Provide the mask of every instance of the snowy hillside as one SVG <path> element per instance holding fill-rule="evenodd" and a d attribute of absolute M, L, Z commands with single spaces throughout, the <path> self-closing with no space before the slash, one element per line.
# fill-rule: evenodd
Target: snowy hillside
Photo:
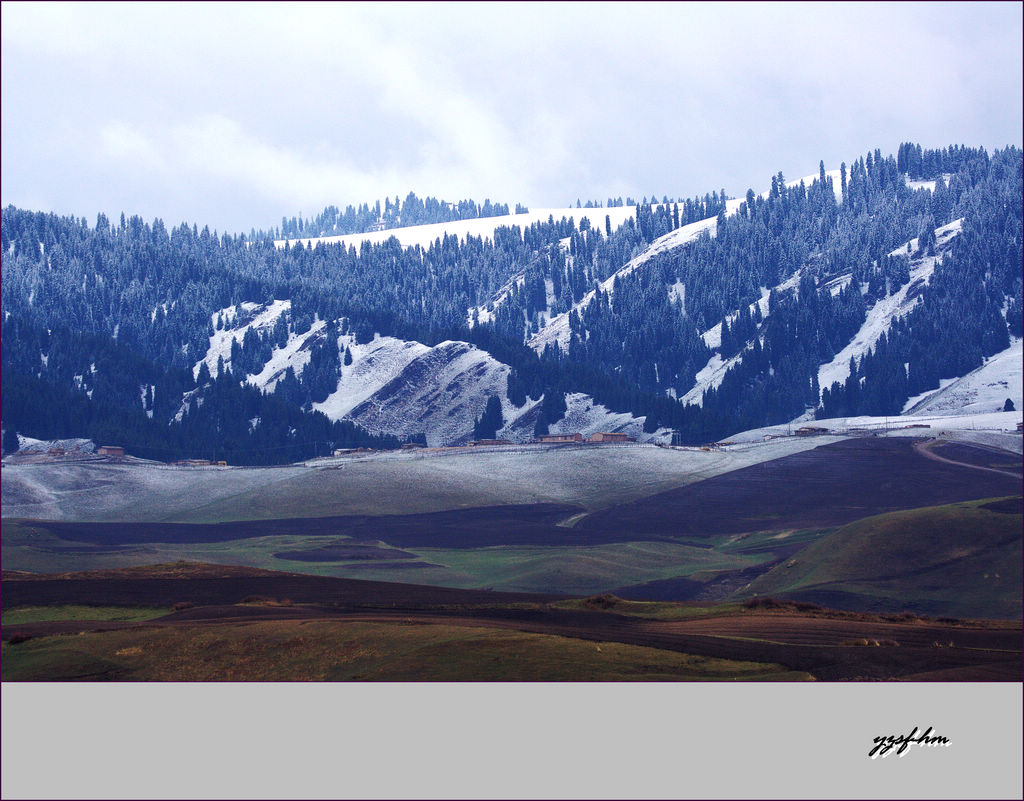
<path fill-rule="evenodd" d="M 313 405 L 315 409 L 324 413 L 332 420 L 344 419 L 353 408 L 365 402 L 386 385 L 395 380 L 412 361 L 430 352 L 430 348 L 418 342 L 409 342 L 390 337 L 382 337 L 378 335 L 370 343 L 357 345 L 351 337 L 339 337 L 339 348 L 348 347 L 353 359 L 352 365 L 342 365 L 337 389 L 324 401 Z"/>
<path fill-rule="evenodd" d="M 681 246 L 695 240 L 704 232 L 714 233 L 716 226 L 716 218 L 713 217 L 683 226 L 660 237 L 652 242 L 650 246 L 599 285 L 603 293 L 612 293 L 616 279 L 629 274 L 658 254 Z M 569 326 L 569 314 L 586 307 L 595 298 L 595 291 L 591 290 L 568 312 L 564 312 L 554 317 L 529 340 L 529 345 L 538 351 L 542 351 L 546 345 L 556 342 L 564 349 L 568 347 L 570 333 Z M 728 201 L 727 206 L 738 206 L 739 201 Z"/>
<path fill-rule="evenodd" d="M 696 375 L 694 386 L 680 399 L 687 404 L 702 405 L 704 392 L 711 388 L 717 388 L 722 382 L 727 372 L 742 359 L 743 351 L 728 359 L 723 359 L 721 353 L 717 352 L 721 345 L 721 321 L 701 334 L 708 347 L 715 351 L 707 363 Z M 759 309 L 763 319 L 769 317 L 769 298 L 772 291 L 763 287 L 761 298 L 748 306 L 752 314 L 756 305 Z M 779 291 L 788 291 L 796 288 L 799 284 L 801 271 L 798 270 L 775 288 Z M 729 314 L 730 324 L 738 317 L 739 311 Z"/>
<path fill-rule="evenodd" d="M 495 395 L 501 402 L 505 425 L 497 435 L 519 443 L 531 441 L 541 399 L 530 399 L 521 407 L 515 407 L 507 398 L 507 382 L 510 368 L 468 342 L 445 341 L 431 348 L 419 343 L 379 337 L 367 345 L 350 345 L 354 363 L 343 367 L 337 391 L 313 408 L 325 413 L 331 420 L 347 419 L 372 432 L 393 434 L 404 439 L 425 432 L 429 447 L 462 443 L 472 440 L 474 421 L 483 414 L 488 396 Z M 567 396 L 568 414 L 550 429 L 555 433 L 570 432 L 623 431 L 647 441 L 657 437 L 642 434 L 643 419 L 612 413 L 583 394 L 571 394 Z"/>
<path fill-rule="evenodd" d="M 246 381 L 272 394 L 278 381 L 283 378 L 288 368 L 291 367 L 297 376 L 301 374 L 303 369 L 310 359 L 311 344 L 324 337 L 325 321 L 316 320 L 305 334 L 299 335 L 290 332 L 285 346 L 274 348 L 270 359 L 259 373 L 247 375 Z"/>
<path fill-rule="evenodd" d="M 539 399 L 530 399 L 520 408 L 514 407 L 506 396 L 509 367 L 468 343 L 449 341 L 433 346 L 377 335 L 370 343 L 356 344 L 352 333 L 339 336 L 339 351 L 351 353 L 351 364 L 342 365 L 337 387 L 325 400 L 312 406 L 333 420 L 351 420 L 371 432 L 392 434 L 404 438 L 425 434 L 431 447 L 470 441 L 474 422 L 482 413 L 488 396 L 500 398 L 505 424 L 497 435 L 519 443 L 530 440 L 539 412 Z M 963 222 L 959 220 L 936 230 L 937 256 L 919 256 L 910 261 L 910 281 L 872 305 L 860 330 L 832 360 L 820 367 L 818 377 L 822 389 L 847 378 L 850 359 L 861 359 L 897 319 L 910 312 Z M 606 214 L 615 228 L 634 216 L 635 206 L 606 208 L 545 208 L 522 214 L 482 218 L 302 241 L 308 244 L 323 241 L 356 246 L 363 241 L 382 242 L 394 236 L 404 246 L 427 247 L 444 235 L 492 237 L 498 226 L 524 226 L 554 218 L 590 219 L 597 226 Z M 909 400 L 906 408 L 912 414 L 996 411 L 1009 396 L 1020 406 L 1020 340 L 1011 349 L 960 381 L 944 381 L 941 389 Z M 215 376 L 218 360 L 230 366 L 232 343 L 242 342 L 249 328 L 266 335 L 283 315 L 290 317 L 291 301 L 281 300 L 266 304 L 244 303 L 216 312 L 210 320 L 215 326 L 207 352 L 194 368 L 196 376 L 203 362 Z M 568 414 L 550 428 L 553 433 L 623 431 L 643 441 L 667 441 L 669 431 L 643 434 L 643 419 L 612 412 L 579 392 L 567 395 Z M 246 377 L 249 383 L 271 393 L 290 367 L 298 377 L 309 362 L 312 346 L 323 339 L 326 322 L 318 319 L 301 335 L 290 332 L 284 345 L 277 345 L 260 372 Z M 710 217 L 662 235 L 600 285 L 602 293 L 613 294 L 616 280 L 642 267 L 654 257 L 716 233 L 716 217 Z M 718 387 L 728 371 L 744 354 L 722 359 L 720 322 L 700 334 L 714 354 L 696 374 L 696 383 L 680 400 L 700 406 L 705 390 Z M 541 328 L 528 342 L 538 352 L 551 342 L 568 347 L 568 312 L 551 317 L 541 312 Z M 518 273 L 485 305 L 466 313 L 485 322 L 524 277 Z M 767 318 L 771 288 L 762 287 L 760 298 L 749 306 Z M 835 294 L 849 284 L 850 275 L 842 275 L 823 285 L 820 290 Z M 798 287 L 801 271 L 797 270 L 774 289 L 787 292 Z M 572 308 L 578 313 L 596 298 L 592 289 Z M 840 171 L 826 172 L 841 202 Z M 679 282 L 667 290 L 674 298 L 685 299 L 686 286 Z M 735 214 L 744 199 L 727 200 L 726 215 Z M 910 182 L 911 189 L 932 189 L 935 182 Z M 819 174 L 786 183 L 811 185 Z M 894 256 L 909 252 L 906 244 L 891 252 Z M 548 308 L 554 299 L 549 280 Z M 910 241 L 910 252 L 917 251 L 917 240 Z"/>
<path fill-rule="evenodd" d="M 729 442 L 739 444 L 786 440 L 820 441 L 818 436 L 868 436 L 875 434 L 882 436 L 932 437 L 987 445 L 1022 454 L 1022 438 L 1016 427 L 1022 420 L 1021 411 L 1011 412 L 994 412 L 979 414 L 916 415 L 911 417 L 888 417 L 860 416 L 807 421 L 795 421 L 790 424 L 771 426 L 734 433 L 727 438 Z M 820 435 L 803 437 L 795 434 L 797 427 L 805 425 L 821 429 Z"/>
<path fill-rule="evenodd" d="M 877 301 L 868 312 L 865 322 L 851 341 L 831 360 L 819 368 L 819 385 L 825 389 L 836 381 L 843 382 L 848 375 L 850 358 L 860 359 L 869 349 L 873 348 L 883 333 L 888 331 L 893 321 L 909 313 L 918 302 L 920 291 L 930 278 L 936 265 L 948 249 L 953 238 L 960 232 L 962 221 L 957 220 L 936 230 L 936 257 L 922 256 L 911 261 L 909 282 L 892 294 Z M 716 351 L 704 367 L 697 373 L 695 385 L 681 399 L 684 403 L 701 405 L 703 393 L 708 389 L 718 387 L 729 369 L 742 359 L 742 353 L 726 360 Z M 721 346 L 721 322 L 702 334 L 706 344 L 715 351 Z M 849 274 L 834 279 L 822 288 L 835 294 L 849 283 Z M 776 288 L 782 292 L 798 287 L 801 273 L 797 271 Z M 762 316 L 767 317 L 769 290 L 763 288 L 761 298 L 758 302 Z M 894 256 L 908 252 L 906 243 L 890 253 Z M 917 238 L 908 243 L 912 251 L 917 251 Z M 737 315 L 734 311 L 730 319 L 735 319 Z M 755 304 L 750 304 L 751 312 Z"/>
<path fill-rule="evenodd" d="M 567 412 L 561 421 L 551 426 L 550 432 L 555 434 L 579 432 L 586 437 L 597 432 L 622 432 L 642 442 L 658 442 L 667 443 L 671 441 L 671 431 L 666 429 L 650 434 L 645 434 L 643 430 L 644 418 L 636 418 L 628 413 L 614 413 L 602 405 L 595 402 L 590 396 L 580 393 L 566 394 Z"/>
<path fill-rule="evenodd" d="M 943 253 L 949 249 L 952 240 L 961 230 L 962 220 L 956 220 L 936 230 L 936 257 L 924 256 L 913 259 L 910 264 L 910 281 L 892 294 L 878 300 L 868 312 L 865 322 L 849 344 L 836 354 L 834 358 L 819 369 L 819 386 L 823 389 L 830 387 L 834 382 L 843 382 L 849 375 L 849 364 L 851 357 L 859 360 L 877 343 L 882 334 L 888 332 L 893 322 L 909 313 L 918 303 L 920 292 L 929 281 L 937 263 L 941 261 Z M 908 253 L 907 246 L 903 245 L 890 253 L 894 256 Z M 911 251 L 917 252 L 918 243 L 916 238 L 909 243 Z"/>
<path fill-rule="evenodd" d="M 472 359 L 466 343 L 443 343 L 435 348 L 379 336 L 369 345 L 355 346 L 350 337 L 341 337 L 340 345 L 351 349 L 354 364 L 343 367 L 337 390 L 315 408 L 333 419 L 351 419 L 369 430 L 411 436 L 425 431 L 431 446 L 470 438 L 473 418 L 481 414 L 487 394 L 497 394 L 502 400 L 506 426 L 498 434 L 518 442 L 529 439 L 537 416 L 536 399 L 517 409 L 505 398 L 505 384 L 509 369 L 479 351 Z M 338 242 L 355 246 L 364 241 L 376 243 L 395 237 L 404 246 L 428 246 L 443 235 L 492 237 L 496 228 L 571 217 L 578 223 L 585 216 L 597 225 L 606 214 L 615 228 L 634 216 L 635 206 L 604 208 L 560 208 L 532 209 L 529 213 L 392 229 L 378 232 L 301 240 L 306 244 Z M 613 413 L 579 393 L 567 396 L 569 411 L 565 419 L 552 427 L 552 432 L 623 430 L 643 440 L 664 440 L 668 435 L 643 435 L 643 419 Z M 679 228 L 659 238 L 600 285 L 601 292 L 612 293 L 616 279 L 639 268 L 655 256 L 693 242 L 704 233 L 716 234 L 715 216 Z M 258 376 L 250 376 L 249 381 L 272 391 L 275 381 L 291 365 L 298 375 L 308 358 L 308 344 L 290 339 Z M 697 376 L 697 383 L 682 400 L 699 405 L 705 389 L 718 386 L 727 371 L 741 356 L 725 360 L 716 352 Z M 568 312 L 548 319 L 528 343 L 539 352 L 551 341 L 568 347 Z M 524 276 L 516 275 L 486 305 L 474 310 L 482 321 L 492 316 L 487 306 L 499 305 Z M 213 341 L 206 360 L 215 362 L 217 354 L 230 350 L 230 337 L 242 337 L 245 331 L 238 329 Z M 709 347 L 716 350 L 721 344 L 721 325 L 717 324 L 702 334 Z M 825 172 L 841 201 L 841 180 L 839 170 Z M 763 317 L 768 315 L 769 288 L 764 288 L 758 304 Z M 573 308 L 578 312 L 593 300 L 596 294 L 590 290 Z M 744 198 L 727 200 L 726 215 L 735 214 Z M 784 290 L 798 285 L 799 270 L 778 287 Z M 791 186 L 814 183 L 818 174 L 786 182 Z M 686 286 L 679 284 L 670 289 L 678 297 L 685 297 Z M 266 309 L 267 318 L 277 310 Z"/>
<path fill-rule="evenodd" d="M 717 230 L 717 216 L 683 226 L 656 239 L 641 253 L 600 284 L 602 293 L 611 293 L 617 278 L 629 274 L 658 254 L 679 248 L 696 240 L 704 233 L 714 237 Z M 578 313 L 593 301 L 595 293 L 592 289 L 571 310 L 554 317 L 530 339 L 529 345 L 538 351 L 542 351 L 546 345 L 556 342 L 564 349 L 568 347 L 570 333 L 569 328 L 569 313 L 574 310 Z M 826 171 L 826 177 L 832 180 L 837 199 L 841 200 L 840 170 Z M 727 199 L 725 212 L 726 216 L 734 215 L 746 198 Z M 797 186 L 802 182 L 807 186 L 819 178 L 818 174 L 787 182 L 787 186 Z M 770 193 L 765 191 L 759 196 L 766 199 Z M 677 284 L 676 293 L 686 290 Z"/>
<path fill-rule="evenodd" d="M 352 333 L 338 336 L 338 352 L 351 354 L 351 364 L 341 364 L 337 388 L 313 407 L 333 421 L 348 420 L 375 434 L 391 434 L 404 439 L 425 433 L 430 446 L 452 445 L 472 440 L 474 421 L 482 415 L 489 395 L 500 398 L 505 424 L 499 435 L 520 443 L 532 439 L 540 399 L 529 400 L 519 409 L 507 399 L 507 381 L 511 368 L 467 342 L 445 341 L 431 348 L 423 343 L 376 335 L 372 341 L 358 345 Z M 291 301 L 284 300 L 263 304 L 247 302 L 213 313 L 210 323 L 223 325 L 211 335 L 207 354 L 192 368 L 195 376 L 204 362 L 215 377 L 219 360 L 230 368 L 232 342 L 242 342 L 249 328 L 263 334 L 274 328 L 281 316 L 290 314 Z M 246 376 L 247 382 L 271 394 L 290 367 L 298 377 L 310 360 L 312 346 L 323 339 L 327 321 L 316 320 L 308 331 L 301 334 L 290 332 L 284 345 L 275 347 L 260 372 Z M 645 441 L 662 441 L 668 435 L 643 435 L 643 419 L 610 412 L 583 394 L 570 396 L 568 417 L 551 430 L 590 433 L 597 431 L 624 431 Z M 180 421 L 199 390 L 184 394 L 176 419 Z"/>
<path fill-rule="evenodd" d="M 212 377 L 217 375 L 218 358 L 222 360 L 225 365 L 229 367 L 232 343 L 236 341 L 241 344 L 247 330 L 251 328 L 260 333 L 272 329 L 278 318 L 291 309 L 291 300 L 275 300 L 269 304 L 260 304 L 252 302 L 245 302 L 221 310 L 211 315 L 211 325 L 216 326 L 219 319 L 224 328 L 214 330 L 206 355 L 193 368 L 194 377 L 198 376 L 201 365 L 205 362 Z"/>
<path fill-rule="evenodd" d="M 369 344 L 352 348 L 353 364 L 343 368 L 337 390 L 315 408 L 333 419 L 349 419 L 371 432 L 392 434 L 404 438 L 424 433 L 430 446 L 448 445 L 472 439 L 474 421 L 482 415 L 489 396 L 495 395 L 504 400 L 510 368 L 474 346 L 463 342 L 445 341 L 433 347 L 391 338 L 378 338 Z M 506 415 L 511 407 L 504 401 Z"/>
<path fill-rule="evenodd" d="M 981 414 L 1002 411 L 1007 397 L 1011 400 L 1016 410 L 1020 411 L 1024 405 L 1022 394 L 1022 373 L 1023 339 L 1015 338 L 1009 348 L 986 359 L 984 365 L 958 379 L 944 379 L 939 389 L 927 392 L 909 399 L 904 408 L 904 416 Z"/>
<path fill-rule="evenodd" d="M 32 453 L 45 454 L 54 449 L 58 449 L 70 454 L 76 453 L 81 454 L 90 454 L 96 452 L 96 445 L 92 440 L 81 438 L 42 440 L 18 434 L 19 454 L 27 454 Z"/>

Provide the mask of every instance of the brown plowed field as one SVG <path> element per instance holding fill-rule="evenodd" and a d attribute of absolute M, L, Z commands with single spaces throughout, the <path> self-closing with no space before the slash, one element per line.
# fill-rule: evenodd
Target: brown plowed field
<path fill-rule="evenodd" d="M 271 536 L 326 536 L 349 537 L 352 542 L 384 542 L 401 547 L 477 548 L 498 545 L 583 545 L 634 540 L 628 533 L 589 534 L 556 523 L 582 511 L 579 507 L 560 504 L 525 504 L 507 506 L 479 507 L 421 514 L 401 515 L 320 517 L 239 521 L 209 524 L 172 523 L 32 521 L 32 526 L 44 529 L 65 540 L 109 547 L 148 543 L 211 543 Z"/>
<path fill-rule="evenodd" d="M 985 446 L 955 442 L 942 441 L 928 444 L 929 450 L 943 458 L 955 462 L 993 469 L 1003 470 L 1020 476 L 1024 467 L 1021 456 Z"/>
<path fill-rule="evenodd" d="M 910 620 L 903 622 L 889 622 L 870 615 L 859 621 L 855 616 L 841 616 L 836 618 L 812 616 L 804 614 L 747 614 L 680 622 L 659 622 L 661 630 L 693 634 L 705 633 L 716 636 L 750 638 L 790 644 L 822 646 L 833 646 L 860 639 L 897 642 L 900 646 L 931 646 L 937 642 L 947 646 L 988 649 L 1007 646 L 1006 630 L 1000 629 L 962 627 L 930 621 Z"/>
<path fill-rule="evenodd" d="M 68 574 L 49 580 L 3 580 L 3 602 L 5 607 L 80 604 L 98 606 L 170 606 L 183 601 L 199 606 L 209 606 L 238 604 L 253 596 L 264 598 L 325 605 L 401 606 L 411 608 L 444 604 L 501 604 L 555 600 L 566 596 L 467 590 L 399 583 L 368 581 L 283 573 L 244 568 L 218 578 L 205 575 L 176 577 L 130 575 L 131 571 L 109 571 L 111 577 L 103 578 L 108 571 L 93 571 L 89 574 Z"/>
<path fill-rule="evenodd" d="M 859 438 L 838 442 L 739 470 L 613 508 L 592 513 L 577 524 L 576 529 L 597 537 L 628 531 L 632 536 L 697 538 L 719 534 L 835 526 L 880 513 L 1020 493 L 1020 479 L 1004 473 L 985 471 L 927 458 L 914 449 L 915 441 L 908 438 Z M 998 455 L 987 451 L 973 458 L 990 462 Z M 958 456 L 976 448 L 958 443 Z M 1017 458 L 1007 452 L 1005 460 Z"/>

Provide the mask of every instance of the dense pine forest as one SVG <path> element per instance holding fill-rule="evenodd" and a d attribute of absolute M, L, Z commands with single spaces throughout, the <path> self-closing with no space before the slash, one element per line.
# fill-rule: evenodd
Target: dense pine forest
<path fill-rule="evenodd" d="M 286 463 L 339 447 L 398 447 L 398 439 L 313 410 L 336 388 L 340 369 L 353 358 L 340 339 L 363 344 L 380 335 L 432 345 L 448 340 L 468 341 L 510 367 L 506 397 L 515 408 L 543 398 L 535 432 L 542 433 L 565 413 L 565 393 L 583 392 L 609 409 L 645 418 L 645 430 L 675 429 L 685 442 L 708 442 L 744 429 L 788 421 L 811 410 L 820 417 L 899 413 L 907 398 L 975 368 L 1022 333 L 1022 153 L 1016 148 L 995 151 L 957 146 L 932 151 L 904 142 L 894 158 L 875 150 L 841 167 L 838 187 L 821 164 L 817 178 L 792 185 L 778 173 L 763 196 L 749 191 L 731 214 L 724 190 L 688 200 L 640 202 L 626 223 L 616 229 L 591 200 L 573 215 L 527 226 L 499 226 L 492 238 L 444 236 L 425 247 L 402 247 L 394 237 L 378 245 L 274 245 L 274 236 L 313 236 L 509 213 L 505 204 L 448 204 L 415 196 L 340 212 L 332 206 L 313 220 L 284 220 L 279 231 L 235 236 L 133 216 L 88 220 L 8 207 L 2 211 L 2 416 L 4 429 L 43 439 L 78 436 L 123 444 L 134 454 L 164 460 L 199 455 L 244 464 Z M 858 332 L 873 305 L 909 285 L 911 263 L 936 254 L 936 228 L 963 220 L 929 279 L 913 286 L 918 305 L 892 325 L 869 352 L 852 362 L 847 380 L 820 388 L 817 374 Z M 290 310 L 261 334 L 250 328 L 219 365 L 200 365 L 216 332 L 246 321 L 223 316 L 223 309 L 290 300 Z M 323 325 L 302 371 L 289 370 L 268 393 L 249 382 L 289 340 Z M 652 242 L 688 224 L 712 219 L 716 223 L 692 242 L 639 259 Z M 720 384 L 704 392 L 699 405 L 678 400 L 693 388 L 698 372 L 715 357 L 730 364 Z M 505 422 L 494 402 L 467 425 L 480 438 L 491 438 Z M 568 341 L 532 348 L 529 341 L 560 315 L 567 315 Z M 720 343 L 703 335 L 718 326 Z"/>

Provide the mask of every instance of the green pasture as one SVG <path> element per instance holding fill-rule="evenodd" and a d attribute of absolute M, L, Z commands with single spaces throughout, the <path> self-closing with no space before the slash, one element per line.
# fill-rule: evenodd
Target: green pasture
<path fill-rule="evenodd" d="M 844 608 L 909 610 L 921 613 L 964 617 L 1021 618 L 1022 515 L 981 508 L 993 502 L 993 498 L 877 515 L 848 524 L 794 554 L 793 558 L 757 578 L 742 593 L 784 597 L 813 597 L 812 593 L 833 593 L 848 600 Z"/>
<path fill-rule="evenodd" d="M 173 627 L 97 632 L 40 638 L 2 647 L 3 681 L 77 680 L 204 681 L 652 681 L 751 680 L 808 680 L 810 676 L 778 665 L 701 657 L 653 648 L 495 629 L 439 624 L 275 621 L 190 628 Z"/>

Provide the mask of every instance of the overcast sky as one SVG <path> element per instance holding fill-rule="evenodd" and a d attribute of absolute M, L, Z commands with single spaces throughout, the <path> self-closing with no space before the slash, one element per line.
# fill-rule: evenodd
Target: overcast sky
<path fill-rule="evenodd" d="M 97 212 L 161 217 L 169 226 L 186 220 L 238 233 L 279 224 L 282 217 L 406 194 L 551 206 L 621 195 L 693 196 L 724 187 L 731 196 L 765 188 L 776 171 L 793 178 L 815 172 L 821 158 L 829 169 L 877 147 L 888 155 L 907 139 L 931 148 L 956 142 L 993 148 L 1022 144 L 1022 4 L 755 4 L 387 5 L 149 4 L 77 5 L 5 3 L 2 7 L 2 203 L 95 219 Z"/>

